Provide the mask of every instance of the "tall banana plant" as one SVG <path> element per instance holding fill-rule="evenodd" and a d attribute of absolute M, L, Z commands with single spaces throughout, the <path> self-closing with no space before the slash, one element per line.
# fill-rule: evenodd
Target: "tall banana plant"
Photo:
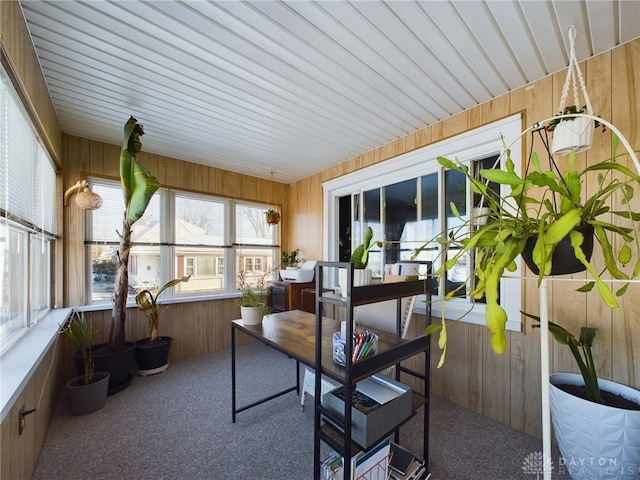
<path fill-rule="evenodd" d="M 135 222 L 142 217 L 152 197 L 160 186 L 158 180 L 143 166 L 137 161 L 136 157 L 142 146 L 140 138 L 144 133 L 143 128 L 132 115 L 124 126 L 124 138 L 120 155 L 120 176 L 124 199 L 125 209 L 122 227 L 122 232 L 118 232 L 120 240 L 118 255 L 118 264 L 113 301 L 112 320 L 108 344 L 109 350 L 117 350 L 124 347 L 125 341 L 125 313 L 129 287 L 128 272 L 128 266 L 130 251 L 132 246 L 131 239 L 132 228 Z"/>

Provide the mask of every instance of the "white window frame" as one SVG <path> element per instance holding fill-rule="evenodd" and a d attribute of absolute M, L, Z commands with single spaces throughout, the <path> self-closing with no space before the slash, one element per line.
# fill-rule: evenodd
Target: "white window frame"
<path fill-rule="evenodd" d="M 59 178 L 57 168 L 43 142 L 38 131 L 13 82 L 4 61 L 0 69 L 0 110 L 2 114 L 0 120 L 0 208 L 4 212 L 0 217 L 6 239 L 7 254 L 11 257 L 9 237 L 11 231 L 23 237 L 19 253 L 21 264 L 17 266 L 11 262 L 6 266 L 1 258 L 3 273 L 3 294 L 11 298 L 12 289 L 19 290 L 24 296 L 24 301 L 17 312 L 3 312 L 9 319 L 0 326 L 0 356 L 7 352 L 48 314 L 53 304 L 52 277 L 53 261 L 58 223 L 57 212 L 58 199 L 57 194 Z M 11 308 L 10 304 L 2 305 L 2 309 Z M 35 258 L 41 255 L 46 258 Z"/>
<path fill-rule="evenodd" d="M 170 303 L 194 301 L 211 298 L 224 298 L 239 295 L 236 285 L 236 264 L 237 250 L 244 248 L 256 248 L 272 250 L 272 261 L 274 266 L 279 257 L 279 225 L 269 227 L 272 234 L 271 243 L 263 245 L 244 245 L 236 243 L 235 220 L 236 206 L 254 207 L 261 210 L 278 209 L 274 205 L 251 201 L 233 200 L 219 196 L 188 192 L 176 189 L 161 188 L 155 195 L 160 196 L 159 208 L 160 206 L 161 230 L 159 242 L 160 260 L 160 273 L 159 284 L 162 285 L 177 276 L 175 269 L 176 248 L 183 246 L 176 242 L 174 236 L 174 224 L 176 197 L 191 197 L 223 203 L 226 212 L 225 217 L 224 239 L 221 247 L 224 251 L 225 289 L 212 292 L 192 292 L 178 293 L 174 291 L 166 291 L 163 295 L 163 303 Z M 91 231 L 92 226 L 91 211 L 86 211 L 85 242 L 87 289 L 86 293 L 87 303 L 96 306 L 110 304 L 111 300 L 92 298 L 91 283 L 92 271 L 91 248 L 97 242 Z M 87 178 L 90 185 L 99 184 L 115 188 L 120 188 L 119 182 L 114 180 L 94 177 Z M 134 305 L 134 296 L 129 294 L 128 305 Z M 197 258 L 193 256 L 194 260 L 193 270 L 197 274 Z M 130 263 L 130 275 L 138 265 Z M 107 243 L 115 245 L 115 237 Z M 114 224 L 114 234 L 119 226 Z M 219 270 L 219 262 L 214 267 Z M 135 256 L 130 261 L 135 261 Z"/>
<path fill-rule="evenodd" d="M 516 114 L 469 131 L 323 183 L 324 229 L 324 243 L 323 256 L 327 259 L 338 259 L 338 198 L 355 193 L 354 184 L 362 192 L 440 171 L 441 167 L 436 160 L 440 156 L 458 160 L 463 163 L 483 158 L 490 155 L 503 152 L 505 145 L 509 146 L 516 172 L 520 173 L 522 161 L 522 144 L 521 140 L 522 124 L 522 114 Z M 521 331 L 521 317 L 520 312 L 522 300 L 521 280 L 520 276 L 521 268 L 520 262 L 516 262 L 517 270 L 502 278 L 500 296 L 508 316 L 506 329 Z M 471 308 L 470 298 L 461 299 L 454 298 L 446 302 L 432 301 L 432 316 L 458 319 Z M 469 314 L 463 317 L 462 321 L 484 325 L 485 304 L 476 303 Z M 425 313 L 424 304 L 416 304 L 415 313 Z M 439 207 L 441 219 L 444 214 L 445 208 L 441 199 Z M 506 159 L 501 155 L 501 162 Z"/>

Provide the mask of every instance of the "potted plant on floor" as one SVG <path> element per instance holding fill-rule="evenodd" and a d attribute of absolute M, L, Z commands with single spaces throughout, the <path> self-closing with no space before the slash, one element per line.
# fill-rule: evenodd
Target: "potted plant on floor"
<path fill-rule="evenodd" d="M 550 375 L 550 402 L 553 425 L 559 448 L 567 469 L 574 480 L 600 478 L 636 478 L 640 471 L 640 460 L 637 453 L 640 449 L 640 391 L 618 383 L 598 378 L 592 354 L 592 348 L 597 329 L 590 327 L 582 327 L 578 338 L 565 328 L 553 322 L 549 322 L 549 332 L 558 343 L 569 347 L 581 374 L 567 373 L 558 373 Z M 539 323 L 539 316 L 521 312 Z M 585 459 L 596 459 L 585 463 Z"/>
<path fill-rule="evenodd" d="M 240 306 L 241 310 L 241 317 L 246 325 L 256 325 L 261 323 L 264 316 L 271 313 L 271 309 L 267 304 L 268 287 L 265 287 L 266 277 L 270 272 L 261 272 L 253 273 L 246 270 L 241 270 L 238 275 L 238 288 L 242 295 L 236 299 L 236 304 Z"/>
<path fill-rule="evenodd" d="M 163 372 L 169 367 L 168 358 L 172 341 L 172 337 L 165 336 L 161 337 L 159 334 L 159 322 L 160 314 L 169 307 L 162 308 L 158 303 L 158 299 L 164 291 L 177 285 L 182 282 L 189 282 L 190 275 L 174 279 L 168 282 L 164 285 L 154 294 L 148 289 L 143 290 L 136 295 L 135 300 L 139 310 L 143 311 L 149 320 L 149 337 L 136 341 L 136 349 L 135 356 L 137 367 L 137 373 L 142 376 L 150 375 Z"/>
<path fill-rule="evenodd" d="M 108 390 L 109 372 L 95 372 L 95 366 L 92 356 L 92 324 L 86 320 L 84 313 L 74 310 L 71 316 L 64 325 L 59 325 L 59 332 L 67 337 L 79 352 L 83 360 L 83 374 L 73 378 L 66 383 L 66 393 L 72 415 L 83 415 L 95 412 L 105 406 Z"/>
<path fill-rule="evenodd" d="M 94 346 L 94 360 L 98 368 L 110 372 L 109 395 L 118 392 L 129 386 L 132 376 L 130 372 L 135 360 L 135 343 L 125 341 L 125 329 L 126 309 L 129 287 L 128 263 L 132 246 L 131 237 L 133 225 L 142 217 L 152 197 L 161 185 L 156 178 L 143 166 L 137 161 L 137 155 L 141 149 L 140 137 L 144 134 L 143 128 L 134 117 L 130 117 L 124 126 L 124 136 L 119 163 L 120 177 L 124 200 L 124 212 L 122 228 L 119 232 L 120 241 L 116 277 L 114 288 L 110 331 L 107 343 Z"/>

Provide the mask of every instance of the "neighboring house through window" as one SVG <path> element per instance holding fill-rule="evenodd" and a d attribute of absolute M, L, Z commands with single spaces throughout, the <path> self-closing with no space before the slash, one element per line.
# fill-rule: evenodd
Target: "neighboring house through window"
<path fill-rule="evenodd" d="M 191 275 L 190 281 L 176 285 L 175 296 L 199 296 L 236 293 L 237 273 L 250 261 L 253 270 L 274 267 L 278 251 L 278 226 L 268 227 L 264 217 L 264 211 L 275 206 L 235 201 L 225 198 L 161 188 L 153 197 L 143 217 L 133 225 L 129 282 L 131 295 L 141 290 L 157 288 L 173 278 Z M 122 221 L 122 199 L 120 182 L 90 178 L 92 190 L 103 197 L 103 207 L 88 214 L 90 219 L 87 223 L 86 242 L 92 278 L 90 296 L 92 303 L 104 303 L 110 300 L 113 293 L 119 244 L 117 231 Z"/>

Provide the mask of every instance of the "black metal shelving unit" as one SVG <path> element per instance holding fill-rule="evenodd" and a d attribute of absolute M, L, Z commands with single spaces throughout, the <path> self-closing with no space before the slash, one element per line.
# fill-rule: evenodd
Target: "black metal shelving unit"
<path fill-rule="evenodd" d="M 399 428 L 414 417 L 419 407 L 424 406 L 423 442 L 423 458 L 428 469 L 429 391 L 429 339 L 423 335 L 412 339 L 402 340 L 387 350 L 379 350 L 377 354 L 357 362 L 352 362 L 353 346 L 349 340 L 345 344 L 346 363 L 339 376 L 323 368 L 322 361 L 322 307 L 324 303 L 345 307 L 346 339 L 352 338 L 354 307 L 362 305 L 390 300 L 397 300 L 397 336 L 400 337 L 401 314 L 401 299 L 408 296 L 419 295 L 426 295 L 426 325 L 431 322 L 430 291 L 430 277 L 422 280 L 391 283 L 383 283 L 357 287 L 353 286 L 353 265 L 348 262 L 317 262 L 316 267 L 316 292 L 322 292 L 325 278 L 325 270 L 347 269 L 347 296 L 343 297 L 328 293 L 316 296 L 316 349 L 315 354 L 316 364 L 314 414 L 314 479 L 319 480 L 321 473 L 320 445 L 323 441 L 343 457 L 343 478 L 351 478 L 351 458 L 358 452 L 366 449 L 352 441 L 352 432 L 351 427 L 352 415 L 350 402 L 345 402 L 344 417 L 337 416 L 321 404 L 321 374 L 326 375 L 344 386 L 346 399 L 350 399 L 357 382 L 366 378 L 391 366 L 396 365 L 396 381 L 402 372 L 424 380 L 424 391 L 419 393 L 412 389 L 412 411 L 411 415 L 373 443 L 370 449 L 393 433 L 397 444 L 399 441 Z M 401 366 L 400 362 L 424 352 L 424 374 Z"/>

